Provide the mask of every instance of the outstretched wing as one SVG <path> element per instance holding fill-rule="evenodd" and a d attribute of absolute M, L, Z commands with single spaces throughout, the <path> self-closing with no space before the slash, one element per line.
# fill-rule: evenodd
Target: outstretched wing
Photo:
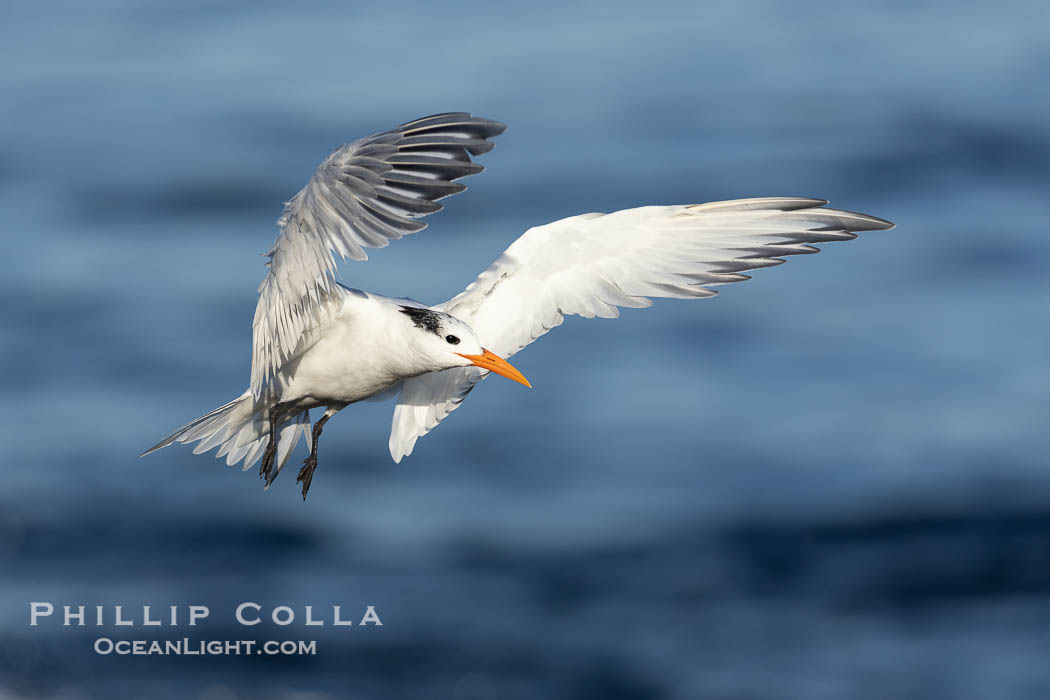
<path fill-rule="evenodd" d="M 389 241 L 422 230 L 427 224 L 417 220 L 442 208 L 436 201 L 466 188 L 455 180 L 484 170 L 469 158 L 489 151 L 494 146 L 488 139 L 505 131 L 505 124 L 462 113 L 446 113 L 423 118 L 340 147 L 323 161 L 304 188 L 287 203 L 278 223 L 281 231 L 269 252 L 268 271 L 259 288 L 259 298 L 253 325 L 252 392 L 259 398 L 286 359 L 294 356 L 305 331 L 316 322 L 333 290 L 336 257 L 366 260 L 365 247 L 385 247 Z"/>
<path fill-rule="evenodd" d="M 486 348 L 507 358 L 563 322 L 565 315 L 609 318 L 619 316 L 619 307 L 647 307 L 653 298 L 699 298 L 715 296 L 714 286 L 750 279 L 743 271 L 781 264 L 787 256 L 820 252 L 812 244 L 854 239 L 855 232 L 893 228 L 890 222 L 862 214 L 825 208 L 825 200 L 797 198 L 757 198 L 695 205 L 642 207 L 608 214 L 584 214 L 528 230 L 459 295 L 438 307 L 471 325 Z M 453 370 L 406 380 L 395 414 L 390 447 L 395 461 L 411 452 L 415 442 L 457 407 L 486 372 L 470 368 Z"/>

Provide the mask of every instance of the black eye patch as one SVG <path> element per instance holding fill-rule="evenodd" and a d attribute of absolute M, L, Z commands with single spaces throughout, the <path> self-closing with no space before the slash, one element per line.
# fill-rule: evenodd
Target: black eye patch
<path fill-rule="evenodd" d="M 460 339 L 454 335 L 448 335 L 444 338 L 449 344 L 456 345 L 460 344 Z"/>

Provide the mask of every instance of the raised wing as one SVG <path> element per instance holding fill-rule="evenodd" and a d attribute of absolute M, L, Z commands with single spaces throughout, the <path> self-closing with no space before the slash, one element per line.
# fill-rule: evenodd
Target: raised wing
<path fill-rule="evenodd" d="M 486 348 L 507 358 L 563 322 L 565 315 L 609 318 L 619 316 L 619 307 L 647 307 L 653 298 L 699 298 L 715 296 L 714 286 L 750 279 L 743 271 L 781 264 L 787 256 L 820 252 L 813 244 L 854 239 L 856 232 L 892 228 L 892 223 L 863 214 L 826 208 L 824 200 L 797 198 L 757 198 L 695 205 L 642 207 L 608 214 L 584 214 L 528 230 L 460 294 L 439 307 L 471 325 Z M 466 395 L 487 372 L 458 369 L 406 380 L 395 414 L 390 449 L 395 461 L 410 453 L 417 438 L 427 433 L 462 402 Z"/>
<path fill-rule="evenodd" d="M 389 241 L 422 230 L 427 224 L 417 220 L 442 208 L 436 201 L 466 188 L 455 180 L 484 170 L 469 157 L 488 152 L 494 145 L 488 140 L 506 130 L 504 124 L 463 113 L 446 113 L 423 118 L 340 147 L 323 161 L 304 188 L 287 203 L 278 223 L 281 231 L 269 253 L 268 272 L 259 288 L 259 298 L 253 325 L 252 392 L 257 398 L 264 393 L 284 362 L 295 355 L 305 331 L 316 322 L 333 290 L 337 253 L 340 258 L 367 260 L 364 248 L 385 247 Z"/>

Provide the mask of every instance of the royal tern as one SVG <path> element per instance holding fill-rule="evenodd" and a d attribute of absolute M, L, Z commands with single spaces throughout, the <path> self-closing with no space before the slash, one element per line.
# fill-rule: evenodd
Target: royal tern
<path fill-rule="evenodd" d="M 647 307 L 653 297 L 702 298 L 716 295 L 713 286 L 749 279 L 742 271 L 781 264 L 786 256 L 819 252 L 812 244 L 854 239 L 856 232 L 893 228 L 890 222 L 863 214 L 827 208 L 825 199 L 770 197 L 673 206 L 646 206 L 607 214 L 587 213 L 529 229 L 456 297 L 434 306 L 353 289 L 335 281 L 337 258 L 366 261 L 365 247 L 377 248 L 427 226 L 418 219 L 443 208 L 436 201 L 466 189 L 457 180 L 484 170 L 470 158 L 488 152 L 506 125 L 464 113 L 445 113 L 419 119 L 340 147 L 323 161 L 304 188 L 287 203 L 278 222 L 280 232 L 270 251 L 254 318 L 250 387 L 238 398 L 187 424 L 143 454 L 177 443 L 198 442 L 194 454 L 219 447 L 217 456 L 248 469 L 262 457 L 260 475 L 269 487 L 302 436 L 311 433 L 310 452 L 297 477 L 305 500 L 317 463 L 318 441 L 326 421 L 345 406 L 362 400 L 397 397 L 388 447 L 395 462 L 412 453 L 416 441 L 449 415 L 490 371 L 531 386 L 506 359 L 563 322 L 565 315 L 616 317 L 620 307 Z M 311 426 L 309 409 L 324 408 L 324 414 Z"/>

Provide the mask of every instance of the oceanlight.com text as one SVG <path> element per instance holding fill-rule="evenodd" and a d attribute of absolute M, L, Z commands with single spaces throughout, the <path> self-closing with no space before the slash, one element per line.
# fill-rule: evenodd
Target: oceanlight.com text
<path fill-rule="evenodd" d="M 256 640 L 191 640 L 187 638 L 176 640 L 115 640 L 105 637 L 99 637 L 94 644 L 94 651 L 100 655 L 171 655 L 175 656 L 262 655 L 316 655 L 317 649 L 316 640 L 286 640 L 282 641 L 270 640 L 260 642 Z"/>

